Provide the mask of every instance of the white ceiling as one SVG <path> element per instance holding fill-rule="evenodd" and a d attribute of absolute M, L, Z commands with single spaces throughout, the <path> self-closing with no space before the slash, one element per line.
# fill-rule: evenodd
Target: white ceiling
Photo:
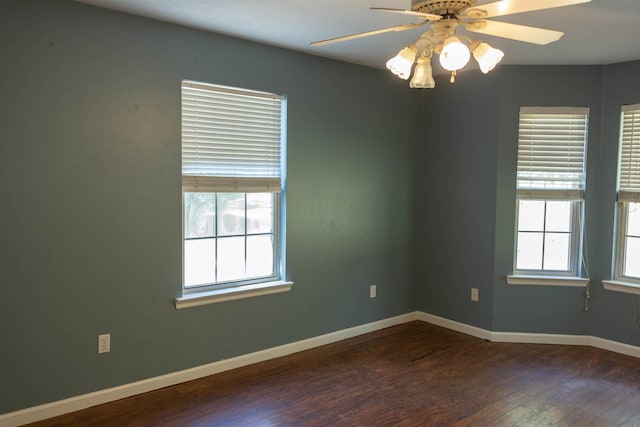
<path fill-rule="evenodd" d="M 424 27 L 407 31 L 390 33 L 319 47 L 310 47 L 309 42 L 360 32 L 421 21 L 408 16 L 372 11 L 368 7 L 383 7 L 410 9 L 411 0 L 78 0 L 86 3 L 182 25 L 224 34 L 376 68 L 384 68 L 386 61 L 405 45 L 415 40 L 425 31 Z M 566 35 L 557 42 L 544 46 L 535 45 L 482 35 L 483 40 L 505 52 L 504 64 L 576 65 L 585 64 L 606 64 L 640 59 L 640 0 L 593 0 L 589 3 L 543 11 L 524 13 L 494 19 L 503 21 L 563 31 Z M 479 5 L 488 2 L 478 0 Z"/>

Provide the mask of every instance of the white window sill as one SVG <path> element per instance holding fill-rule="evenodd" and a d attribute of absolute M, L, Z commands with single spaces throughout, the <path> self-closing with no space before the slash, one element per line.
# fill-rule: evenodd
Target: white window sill
<path fill-rule="evenodd" d="M 294 282 L 276 281 L 241 286 L 216 290 L 186 294 L 181 297 L 176 298 L 175 303 L 176 309 L 180 309 L 246 298 L 290 291 Z"/>
<path fill-rule="evenodd" d="M 552 286 L 586 287 L 589 283 L 589 279 L 580 277 L 570 276 L 546 276 L 524 275 L 507 275 L 507 283 L 510 285 L 527 285 Z"/>
<path fill-rule="evenodd" d="M 627 293 L 632 294 L 636 294 L 640 295 L 640 284 L 620 281 L 612 280 L 602 280 L 603 286 L 606 290 Z"/>

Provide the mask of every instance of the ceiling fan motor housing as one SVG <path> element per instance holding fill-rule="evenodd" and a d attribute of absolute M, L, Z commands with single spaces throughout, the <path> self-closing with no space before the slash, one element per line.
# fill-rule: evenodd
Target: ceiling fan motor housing
<path fill-rule="evenodd" d="M 475 6 L 477 0 L 412 0 L 411 10 L 417 12 L 437 14 L 442 15 L 452 13 L 457 13 L 470 7 Z"/>

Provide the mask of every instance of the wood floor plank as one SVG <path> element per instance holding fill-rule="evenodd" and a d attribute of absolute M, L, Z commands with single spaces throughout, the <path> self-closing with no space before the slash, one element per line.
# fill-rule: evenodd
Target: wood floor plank
<path fill-rule="evenodd" d="M 336 343 L 230 371 L 32 424 L 32 427 L 55 426 L 253 426 L 319 426 L 457 426 L 640 426 L 640 359 L 587 347 L 525 344 L 492 343 L 422 322 L 411 322 Z"/>

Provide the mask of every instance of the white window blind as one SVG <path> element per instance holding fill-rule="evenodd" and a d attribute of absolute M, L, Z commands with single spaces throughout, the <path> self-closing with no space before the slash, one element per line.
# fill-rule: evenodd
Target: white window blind
<path fill-rule="evenodd" d="M 521 198 L 537 198 L 543 193 L 545 199 L 582 200 L 585 183 L 585 153 L 588 125 L 589 108 L 561 107 L 522 107 L 520 111 L 517 168 L 517 183 L 518 193 Z"/>
<path fill-rule="evenodd" d="M 619 169 L 618 197 L 619 201 L 628 202 L 640 202 L 640 104 L 622 106 L 621 123 L 621 135 Z"/>
<path fill-rule="evenodd" d="M 187 81 L 182 81 L 182 159 L 183 191 L 200 192 L 279 192 L 281 188 L 281 153 L 283 97 L 279 95 Z"/>

